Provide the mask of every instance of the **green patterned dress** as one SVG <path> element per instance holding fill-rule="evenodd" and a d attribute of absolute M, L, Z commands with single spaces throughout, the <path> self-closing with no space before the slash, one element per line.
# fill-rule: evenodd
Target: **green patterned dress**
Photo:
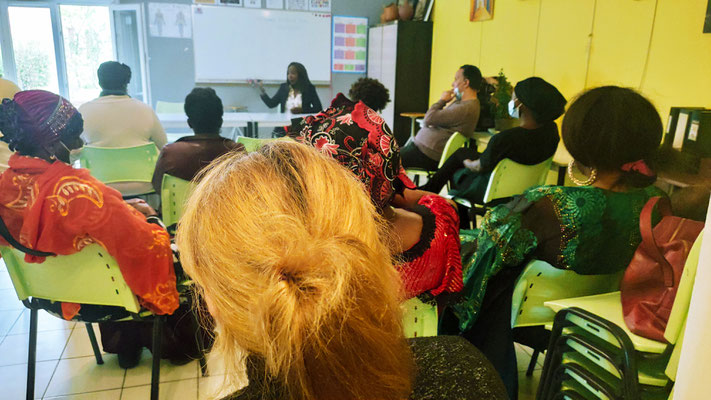
<path fill-rule="evenodd" d="M 495 207 L 486 214 L 479 230 L 461 231 L 464 285 L 461 300 L 452 306 L 452 310 L 458 319 L 460 331 L 467 331 L 475 322 L 485 294 L 488 280 L 505 267 L 516 267 L 533 258 L 545 261 L 559 268 L 569 269 L 581 274 L 608 274 L 625 269 L 641 240 L 639 229 L 639 214 L 649 198 L 655 196 L 665 196 L 656 186 L 624 192 L 614 192 L 593 187 L 540 186 L 529 190 L 511 203 Z"/>

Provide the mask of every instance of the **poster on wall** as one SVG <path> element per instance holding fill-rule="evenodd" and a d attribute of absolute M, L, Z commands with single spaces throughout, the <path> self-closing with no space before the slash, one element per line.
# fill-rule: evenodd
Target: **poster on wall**
<path fill-rule="evenodd" d="M 266 0 L 266 8 L 271 9 L 283 9 L 284 7 L 284 0 Z"/>
<path fill-rule="evenodd" d="M 341 73 L 366 73 L 367 59 L 368 18 L 359 17 L 337 16 L 333 16 L 332 23 L 332 72 Z"/>
<path fill-rule="evenodd" d="M 308 1 L 310 0 L 286 0 L 287 2 L 287 10 L 307 11 L 309 10 L 309 6 Z"/>
<path fill-rule="evenodd" d="M 481 21 L 494 19 L 493 18 L 494 0 L 471 0 L 470 21 Z"/>
<path fill-rule="evenodd" d="M 310 4 L 309 6 L 311 11 L 322 12 L 331 12 L 331 0 L 310 0 Z"/>
<path fill-rule="evenodd" d="M 703 32 L 706 33 L 711 33 L 711 0 L 709 0 L 706 13 L 704 28 Z"/>
<path fill-rule="evenodd" d="M 261 8 L 261 0 L 244 0 L 244 7 L 249 8 Z"/>
<path fill-rule="evenodd" d="M 190 5 L 161 3 L 148 3 L 149 27 L 150 35 L 156 37 L 181 38 L 188 38 L 192 37 L 191 24 L 191 14 Z"/>

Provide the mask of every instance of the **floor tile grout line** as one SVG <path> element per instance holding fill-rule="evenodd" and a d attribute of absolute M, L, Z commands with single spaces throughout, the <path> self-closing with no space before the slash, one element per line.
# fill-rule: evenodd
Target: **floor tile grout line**
<path fill-rule="evenodd" d="M 42 398 L 46 397 L 47 391 L 48 389 L 56 372 L 60 362 L 61 362 L 61 355 L 63 355 L 66 350 L 67 347 L 70 339 L 74 332 L 73 333 L 73 329 L 72 332 L 67 338 L 63 349 L 61 353 L 60 352 L 60 357 L 50 378 L 44 390 Z"/>

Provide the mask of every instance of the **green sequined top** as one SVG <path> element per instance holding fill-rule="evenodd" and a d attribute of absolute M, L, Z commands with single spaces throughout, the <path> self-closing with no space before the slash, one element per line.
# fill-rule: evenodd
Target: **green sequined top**
<path fill-rule="evenodd" d="M 474 323 L 486 290 L 488 279 L 505 267 L 517 267 L 531 259 L 543 260 L 559 268 L 569 269 L 581 274 L 610 274 L 626 268 L 641 240 L 639 229 L 639 214 L 649 198 L 655 196 L 665 196 L 661 190 L 653 186 L 626 192 L 614 192 L 589 186 L 580 187 L 542 186 L 529 190 L 508 204 L 495 207 L 486 214 L 479 230 L 461 231 L 464 285 L 461 301 L 452 306 L 462 331 L 469 329 Z"/>

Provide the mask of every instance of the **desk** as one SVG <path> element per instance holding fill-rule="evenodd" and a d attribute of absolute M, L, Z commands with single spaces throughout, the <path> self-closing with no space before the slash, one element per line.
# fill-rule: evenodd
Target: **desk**
<path fill-rule="evenodd" d="M 259 124 L 268 127 L 276 127 L 289 125 L 292 118 L 304 117 L 311 114 L 272 113 L 225 112 L 223 116 L 223 128 L 230 128 L 234 130 L 242 128 L 246 128 L 246 132 L 245 136 L 252 137 L 257 137 Z M 187 122 L 187 116 L 182 113 L 158 113 L 158 118 L 165 129 L 189 129 Z M 237 136 L 233 133 L 232 137 Z"/>
<path fill-rule="evenodd" d="M 401 113 L 400 116 L 410 118 L 411 120 L 411 137 L 414 137 L 416 132 L 416 120 L 425 116 L 425 113 L 415 112 L 404 112 L 406 113 Z"/>

